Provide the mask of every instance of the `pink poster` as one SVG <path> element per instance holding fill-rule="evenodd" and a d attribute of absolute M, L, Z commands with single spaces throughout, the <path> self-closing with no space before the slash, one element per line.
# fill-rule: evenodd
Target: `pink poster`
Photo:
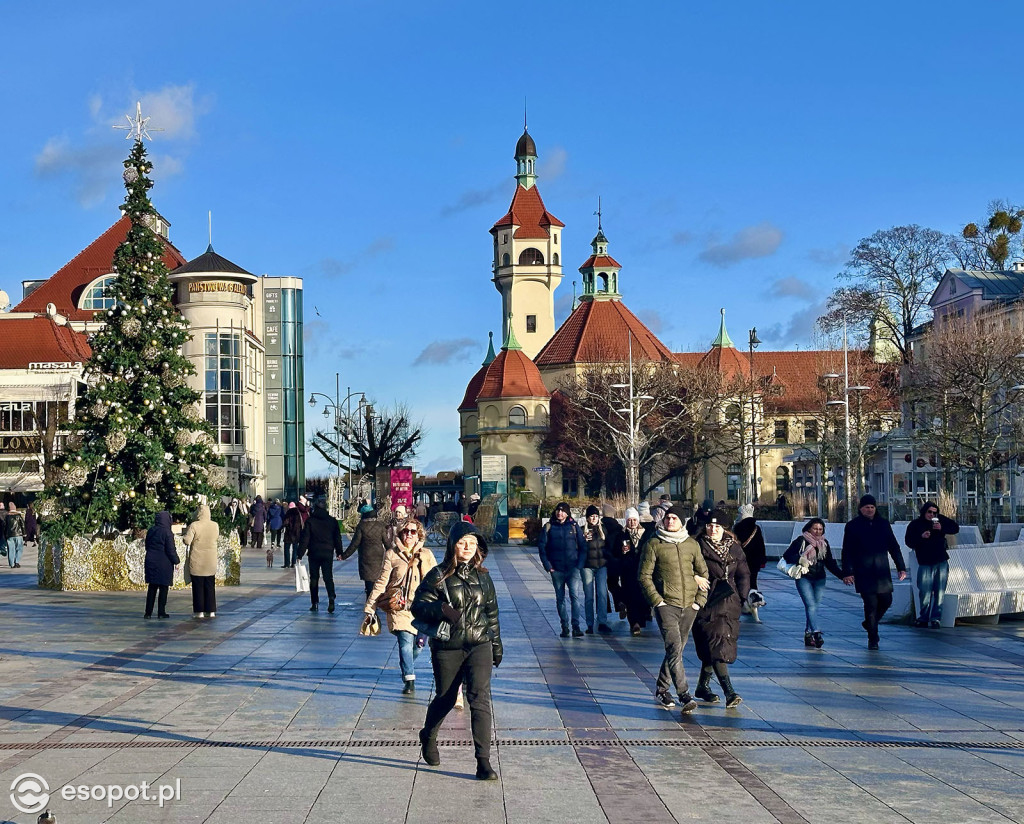
<path fill-rule="evenodd" d="M 413 496 L 412 473 L 411 467 L 399 467 L 390 469 L 390 490 L 392 510 L 399 505 L 404 505 L 410 512 L 413 507 Z"/>

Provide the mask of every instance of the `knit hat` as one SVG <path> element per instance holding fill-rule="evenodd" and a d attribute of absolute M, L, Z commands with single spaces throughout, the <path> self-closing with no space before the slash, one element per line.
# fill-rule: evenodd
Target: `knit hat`
<path fill-rule="evenodd" d="M 862 508 L 869 505 L 876 506 L 876 499 L 871 494 L 866 494 L 862 496 L 858 505 L 858 509 Z"/>
<path fill-rule="evenodd" d="M 638 510 L 634 507 L 629 507 L 625 510 L 624 517 L 627 521 L 628 519 L 633 518 L 639 521 L 640 516 Z"/>
<path fill-rule="evenodd" d="M 722 509 L 715 509 L 710 513 L 710 517 L 707 524 L 717 524 L 725 528 L 728 521 L 727 519 L 727 515 Z"/>
<path fill-rule="evenodd" d="M 670 514 L 675 515 L 679 519 L 681 524 L 687 520 L 687 516 L 680 505 L 673 505 L 666 510 L 665 514 L 666 518 Z"/>
<path fill-rule="evenodd" d="M 650 522 L 653 520 L 651 516 L 650 505 L 648 501 L 642 501 L 638 506 L 639 515 L 641 522 Z"/>
<path fill-rule="evenodd" d="M 738 512 L 740 519 L 744 519 L 753 517 L 754 513 L 754 506 L 751 504 L 744 504 L 739 507 Z"/>
<path fill-rule="evenodd" d="M 360 507 L 358 511 L 361 515 L 369 514 L 374 512 L 373 506 L 368 503 Z"/>
<path fill-rule="evenodd" d="M 289 502 L 288 507 L 290 509 L 295 509 L 296 507 L 296 503 L 294 502 Z"/>
<path fill-rule="evenodd" d="M 469 496 L 469 500 L 472 501 L 477 501 L 481 500 L 481 498 L 479 494 L 474 492 Z"/>
<path fill-rule="evenodd" d="M 585 512 L 586 517 L 593 515 L 600 516 L 600 511 L 596 505 L 589 505 Z"/>
<path fill-rule="evenodd" d="M 604 517 L 615 518 L 616 514 L 616 510 L 615 506 L 609 503 L 607 503 L 602 506 L 602 513 Z"/>
<path fill-rule="evenodd" d="M 568 503 L 563 501 L 556 505 L 553 514 L 561 510 L 565 512 L 567 516 L 572 517 L 571 509 Z"/>

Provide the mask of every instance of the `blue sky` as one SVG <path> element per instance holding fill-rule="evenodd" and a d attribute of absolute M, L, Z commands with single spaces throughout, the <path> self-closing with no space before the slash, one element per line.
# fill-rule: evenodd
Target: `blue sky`
<path fill-rule="evenodd" d="M 557 295 L 559 321 L 568 313 L 576 267 L 588 257 L 598 195 L 602 195 L 610 251 L 624 266 L 619 285 L 628 305 L 674 350 L 705 349 L 717 330 L 720 306 L 737 341 L 755 324 L 767 350 L 810 345 L 814 318 L 851 246 L 875 230 L 912 222 L 951 232 L 982 215 L 995 197 L 1020 201 L 1022 108 L 1014 92 L 1024 8 L 1007 2 L 974 14 L 951 2 L 729 3 L 624 4 L 599 1 L 504 6 L 475 2 L 199 3 L 187 1 L 152 7 L 107 2 L 4 5 L 0 25 L 10 34 L 0 58 L 5 127 L 0 135 L 0 287 L 17 295 L 21 279 L 50 275 L 114 221 L 121 198 L 120 162 L 130 147 L 111 127 L 141 99 L 154 127 L 154 204 L 172 224 L 171 238 L 188 258 L 206 250 L 208 209 L 213 211 L 215 249 L 252 272 L 305 278 L 308 389 L 333 393 L 334 377 L 385 404 L 405 400 L 430 430 L 415 466 L 422 472 L 459 466 L 457 403 L 485 352 L 488 331 L 500 329 L 500 301 L 490 281 L 491 225 L 508 208 L 525 96 L 540 157 L 540 188 L 548 209 L 564 221 L 565 277 Z M 310 472 L 324 466 L 311 454 Z"/>

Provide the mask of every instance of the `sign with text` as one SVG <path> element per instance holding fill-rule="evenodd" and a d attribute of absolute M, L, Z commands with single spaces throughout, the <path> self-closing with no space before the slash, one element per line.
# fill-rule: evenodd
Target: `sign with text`
<path fill-rule="evenodd" d="M 413 506 L 413 498 L 412 471 L 411 467 L 395 467 L 390 470 L 390 483 L 391 507 L 393 511 L 399 505 L 404 505 L 410 513 Z"/>
<path fill-rule="evenodd" d="M 243 295 L 247 295 L 247 287 L 242 283 L 223 281 L 193 281 L 188 284 L 188 289 L 189 293 L 231 293 Z"/>
<path fill-rule="evenodd" d="M 498 482 L 507 483 L 507 455 L 481 455 L 481 482 Z"/>
<path fill-rule="evenodd" d="M 41 449 L 41 438 L 37 435 L 0 435 L 0 454 L 7 454 L 26 453 L 37 454 Z"/>

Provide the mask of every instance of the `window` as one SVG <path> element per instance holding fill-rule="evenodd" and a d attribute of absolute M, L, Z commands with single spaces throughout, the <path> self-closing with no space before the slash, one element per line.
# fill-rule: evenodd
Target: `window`
<path fill-rule="evenodd" d="M 776 469 L 776 492 L 779 493 L 791 491 L 791 485 L 788 467 L 783 466 Z"/>
<path fill-rule="evenodd" d="M 552 261 L 553 265 L 559 265 L 560 262 L 558 253 L 554 253 L 552 257 Z"/>
<path fill-rule="evenodd" d="M 739 404 L 731 403 L 725 409 L 725 418 L 728 423 L 736 423 L 740 421 L 741 412 Z"/>
<path fill-rule="evenodd" d="M 241 445 L 243 424 L 242 401 L 242 362 L 241 335 L 237 333 L 221 333 L 207 333 L 205 337 L 205 393 L 206 419 L 218 432 L 218 443 L 230 445 Z"/>
<path fill-rule="evenodd" d="M 562 495 L 565 497 L 578 497 L 579 490 L 578 478 L 575 473 L 563 468 L 562 483 Z"/>
<path fill-rule="evenodd" d="M 811 419 L 804 421 L 804 439 L 805 443 L 814 443 L 818 442 L 818 421 Z"/>
<path fill-rule="evenodd" d="M 608 293 L 608 274 L 603 272 L 598 274 L 599 283 L 598 287 L 598 291 Z"/>
<path fill-rule="evenodd" d="M 727 466 L 727 498 L 731 500 L 737 500 L 739 491 L 741 479 L 741 467 L 739 463 L 734 463 Z"/>
<path fill-rule="evenodd" d="M 509 427 L 519 427 L 526 426 L 527 422 L 527 414 L 524 408 L 520 406 L 514 406 L 509 412 Z"/>
<path fill-rule="evenodd" d="M 784 444 L 789 442 L 788 421 L 784 420 L 776 420 L 774 425 L 775 431 L 775 444 Z"/>
<path fill-rule="evenodd" d="M 554 245 L 558 245 L 558 234 L 556 231 L 553 235 L 553 241 Z"/>
<path fill-rule="evenodd" d="M 507 233 L 502 234 L 502 241 L 503 245 L 508 243 L 508 239 L 509 237 Z"/>
<path fill-rule="evenodd" d="M 509 471 L 509 486 L 511 490 L 522 489 L 526 487 L 526 471 L 524 467 L 516 465 Z"/>
<path fill-rule="evenodd" d="M 537 330 L 536 315 L 526 315 L 526 331 L 529 333 L 535 333 Z"/>
<path fill-rule="evenodd" d="M 505 253 L 502 257 L 502 265 L 505 266 L 511 265 L 510 264 L 511 259 L 509 254 Z"/>
<path fill-rule="evenodd" d="M 84 310 L 101 310 L 113 308 L 115 301 L 113 297 L 107 294 L 116 277 L 115 275 L 111 274 L 103 277 L 96 281 L 85 290 L 80 301 L 80 308 Z"/>
<path fill-rule="evenodd" d="M 522 251 L 519 257 L 519 265 L 543 265 L 544 261 L 542 253 L 537 248 L 529 247 Z"/>

